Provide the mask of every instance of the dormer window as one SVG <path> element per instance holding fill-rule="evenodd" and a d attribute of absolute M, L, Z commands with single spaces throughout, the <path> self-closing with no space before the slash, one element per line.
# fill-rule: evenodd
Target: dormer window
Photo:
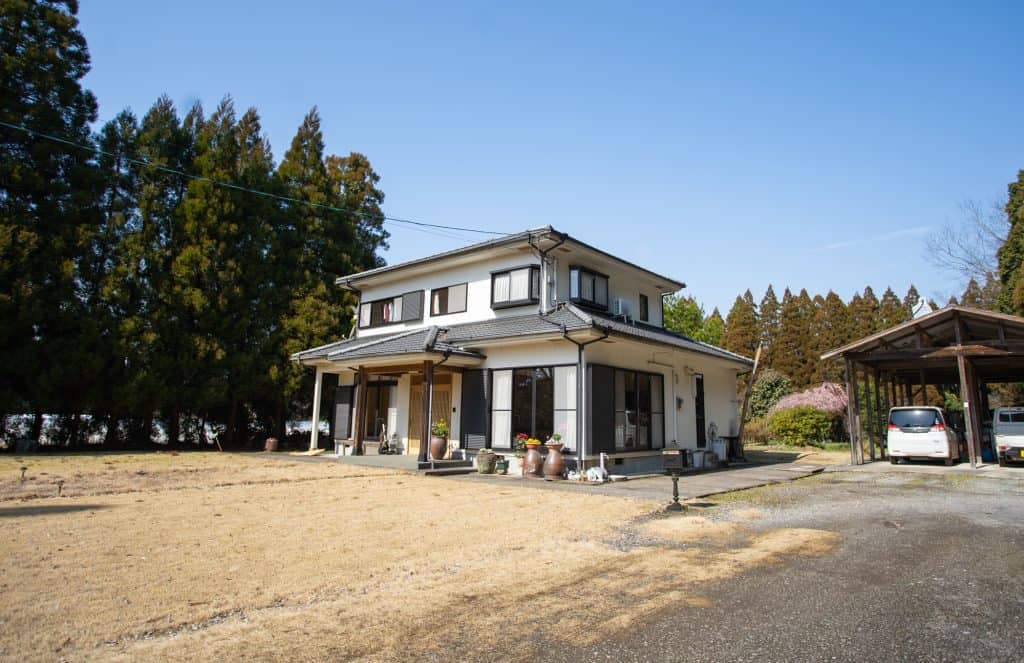
<path fill-rule="evenodd" d="M 573 266 L 570 269 L 570 299 L 574 302 L 601 309 L 607 310 L 609 305 L 608 288 L 608 276 L 581 267 Z"/>
<path fill-rule="evenodd" d="M 423 316 L 423 291 L 415 291 L 398 296 L 362 303 L 359 312 L 359 328 L 370 328 L 395 324 L 402 322 L 421 320 Z"/>
<path fill-rule="evenodd" d="M 492 272 L 492 308 L 497 309 L 538 303 L 540 291 L 539 266 L 526 266 L 514 269 Z"/>

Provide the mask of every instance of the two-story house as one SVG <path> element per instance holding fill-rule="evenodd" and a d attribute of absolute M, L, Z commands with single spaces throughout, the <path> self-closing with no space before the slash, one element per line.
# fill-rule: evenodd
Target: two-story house
<path fill-rule="evenodd" d="M 317 368 L 313 421 L 319 421 L 323 374 L 338 374 L 331 427 L 335 441 L 361 449 L 363 440 L 377 440 L 383 430 L 407 454 L 424 454 L 431 423 L 443 419 L 451 424 L 451 446 L 459 456 L 485 447 L 511 451 L 515 434 L 522 432 L 540 439 L 560 433 L 569 465 L 591 466 L 602 452 L 609 454 L 616 472 L 660 468 L 660 450 L 666 447 L 705 448 L 712 423 L 721 436 L 737 431 L 737 375 L 750 371 L 750 359 L 664 329 L 662 297 L 685 287 L 683 283 L 638 266 L 546 226 L 416 260 L 370 270 L 339 279 L 337 285 L 358 294 L 359 304 L 354 337 L 297 353 L 292 359 Z M 315 427 L 310 446 L 317 446 Z"/>

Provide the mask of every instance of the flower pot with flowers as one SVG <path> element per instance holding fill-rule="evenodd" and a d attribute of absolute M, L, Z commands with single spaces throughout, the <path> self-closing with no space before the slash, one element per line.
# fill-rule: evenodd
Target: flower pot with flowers
<path fill-rule="evenodd" d="M 543 468 L 543 458 L 539 450 L 542 443 L 539 439 L 528 437 L 522 442 L 526 450 L 523 464 L 524 476 L 538 478 L 542 476 Z"/>
<path fill-rule="evenodd" d="M 562 480 L 565 467 L 564 460 L 561 450 L 563 446 L 560 434 L 554 433 L 544 444 L 548 452 L 543 464 L 543 472 L 545 480 Z"/>
<path fill-rule="evenodd" d="M 429 446 L 430 457 L 434 460 L 442 460 L 445 456 L 447 452 L 448 442 L 448 437 L 450 430 L 446 421 L 443 418 L 431 426 L 431 436 Z"/>

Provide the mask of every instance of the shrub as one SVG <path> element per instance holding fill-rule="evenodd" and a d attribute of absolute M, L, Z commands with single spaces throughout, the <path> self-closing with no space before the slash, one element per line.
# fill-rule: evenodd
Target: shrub
<path fill-rule="evenodd" d="M 749 411 L 751 419 L 760 418 L 766 416 L 771 408 L 783 397 L 792 391 L 791 381 L 783 374 L 773 369 L 766 369 L 755 382 L 751 390 Z"/>
<path fill-rule="evenodd" d="M 769 419 L 768 426 L 772 436 L 788 444 L 797 445 L 818 445 L 830 440 L 835 424 L 835 416 L 817 408 L 809 406 L 801 406 L 775 412 Z"/>
<path fill-rule="evenodd" d="M 767 420 L 763 418 L 757 418 L 746 422 L 743 432 L 743 441 L 744 445 L 765 445 L 769 443 L 771 439 L 771 434 L 769 430 Z"/>

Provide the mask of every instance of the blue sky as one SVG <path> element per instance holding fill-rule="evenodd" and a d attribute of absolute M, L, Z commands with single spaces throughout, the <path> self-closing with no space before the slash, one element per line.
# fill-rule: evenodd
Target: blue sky
<path fill-rule="evenodd" d="M 94 61 L 86 83 L 98 96 L 102 121 L 128 106 L 140 115 L 165 92 L 183 109 L 200 99 L 209 110 L 228 92 L 240 108 L 256 106 L 279 160 L 303 116 L 315 104 L 321 111 L 328 150 L 364 152 L 381 176 L 389 216 L 508 232 L 549 224 L 614 253 L 687 282 L 689 295 L 726 312 L 736 295 L 749 287 L 759 300 L 768 284 L 820 293 L 832 288 L 845 298 L 869 283 L 880 293 L 889 284 L 901 294 L 914 282 L 924 294 L 942 297 L 961 288 L 955 278 L 934 268 L 924 255 L 923 236 L 957 218 L 963 200 L 995 201 L 1024 164 L 1024 134 L 1021 130 L 1024 3 L 876 3 L 764 3 L 531 3 L 359 3 L 301 0 L 279 3 L 209 1 L 157 2 L 83 1 L 79 17 Z M 395 262 L 464 244 L 480 236 L 447 236 L 394 225 L 387 261 Z"/>

